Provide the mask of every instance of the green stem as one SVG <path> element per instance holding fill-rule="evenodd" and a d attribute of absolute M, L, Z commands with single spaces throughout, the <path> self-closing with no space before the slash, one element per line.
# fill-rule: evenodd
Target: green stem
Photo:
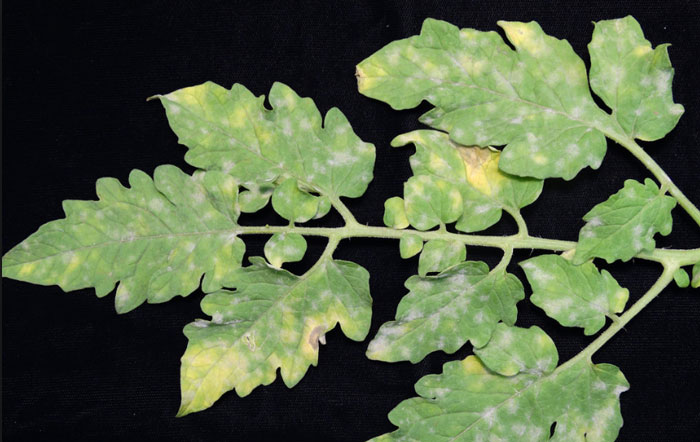
<path fill-rule="evenodd" d="M 344 203 L 340 199 L 339 197 L 335 197 L 330 199 L 332 205 L 338 212 L 344 220 L 347 226 L 354 226 L 359 225 L 354 216 Z"/>
<path fill-rule="evenodd" d="M 677 200 L 680 205 L 700 227 L 700 211 L 682 192 L 673 182 L 665 172 L 651 157 L 647 152 L 632 139 L 611 134 L 606 133 L 606 135 L 617 142 L 624 147 L 646 167 L 656 178 L 660 183 L 662 189 L 668 189 L 669 193 Z"/>
<path fill-rule="evenodd" d="M 348 226 L 326 228 L 322 227 L 278 226 L 240 226 L 233 232 L 242 235 L 256 234 L 297 233 L 303 235 L 329 237 L 340 239 L 358 237 L 397 239 L 409 234 L 417 235 L 425 241 L 437 239 L 477 246 L 498 248 L 505 250 L 509 248 L 518 249 L 536 249 L 558 251 L 566 251 L 575 248 L 575 242 L 525 236 L 519 234 L 507 236 L 491 236 L 466 234 L 443 231 L 422 231 L 411 229 L 398 230 L 393 228 L 374 226 L 367 226 L 357 223 Z M 650 252 L 637 254 L 637 258 L 681 266 L 690 265 L 700 261 L 700 248 L 696 249 L 656 249 Z"/>
<path fill-rule="evenodd" d="M 664 265 L 664 271 L 658 279 L 640 299 L 636 302 L 622 315 L 616 320 L 600 335 L 583 350 L 565 363 L 557 367 L 556 371 L 560 371 L 584 358 L 590 360 L 593 354 L 598 350 L 629 322 L 634 317 L 666 288 L 673 279 L 673 273 L 678 269 L 677 265 L 672 264 L 670 265 Z"/>
<path fill-rule="evenodd" d="M 518 234 L 523 237 L 528 237 L 528 230 L 526 222 L 518 209 L 512 209 L 504 206 L 504 210 L 515 220 L 518 228 Z"/>
<path fill-rule="evenodd" d="M 513 247 L 508 247 L 504 249 L 504 253 L 502 258 L 495 268 L 493 269 L 494 273 L 496 271 L 505 270 L 512 259 L 513 253 Z"/>

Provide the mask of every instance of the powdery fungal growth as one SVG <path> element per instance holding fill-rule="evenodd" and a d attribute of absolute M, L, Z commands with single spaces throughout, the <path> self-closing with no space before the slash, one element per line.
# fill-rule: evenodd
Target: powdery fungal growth
<path fill-rule="evenodd" d="M 402 195 L 386 199 L 382 227 L 359 224 L 341 198 L 360 198 L 372 179 L 376 148 L 358 138 L 341 111 L 332 107 L 323 118 L 313 101 L 276 82 L 269 91 L 269 103 L 237 83 L 230 90 L 210 82 L 159 96 L 171 127 L 187 150 L 185 160 L 197 169 L 191 176 L 172 166 L 159 166 L 151 177 L 138 170 L 131 172 L 128 188 L 108 177 L 97 181 L 97 201 L 64 201 L 65 218 L 47 223 L 3 256 L 2 276 L 45 285 L 56 284 L 66 291 L 92 287 L 103 297 L 116 287 L 116 311 L 126 313 L 144 302 L 158 303 L 193 293 L 202 283 L 202 312 L 211 319 L 196 319 L 183 329 L 189 343 L 182 359 L 180 416 L 206 409 L 231 389 L 243 396 L 279 377 L 292 388 L 317 361 L 326 334 L 338 324 L 347 337 L 360 342 L 369 334 L 371 322 L 370 274 L 359 265 L 332 257 L 340 241 L 357 237 L 398 239 L 400 257 L 417 261 L 417 274 L 409 278 L 394 320 L 381 325 L 366 349 L 369 359 L 418 362 L 431 352 L 455 353 L 469 341 L 475 354 L 444 365 L 442 374 L 425 376 L 415 385 L 418 396 L 400 403 L 388 416 L 398 429 L 375 440 L 479 441 L 494 440 L 613 441 L 622 425 L 619 396 L 630 387 L 618 367 L 592 361 L 592 355 L 674 280 L 679 287 L 700 287 L 700 249 L 656 249 L 654 235 L 671 233 L 671 212 L 677 204 L 700 226 L 700 212 L 635 140 L 657 140 L 674 128 L 684 109 L 671 98 L 672 69 L 666 45 L 651 46 L 632 17 L 596 23 L 590 48 L 591 72 L 566 41 L 547 35 L 537 23 L 498 22 L 513 50 L 498 33 L 461 29 L 442 21 L 426 19 L 420 34 L 388 45 L 357 65 L 359 92 L 400 109 L 415 108 L 424 99 L 434 106 L 420 120 L 431 128 L 396 136 L 392 146 L 415 145 Z M 573 179 L 582 168 L 601 166 L 608 136 L 638 158 L 656 180 L 626 181 L 623 188 L 587 213 L 577 243 L 531 236 L 520 210 L 538 200 L 546 178 Z M 530 301 L 563 326 L 582 328 L 585 335 L 601 334 L 576 356 L 560 365 L 555 343 L 542 329 L 517 327 L 517 303 L 526 297 L 526 287 L 509 271 L 514 249 L 550 251 L 520 262 L 531 288 Z M 626 311 L 629 294 L 595 259 L 606 261 L 644 259 L 660 263 L 664 270 L 656 282 Z M 304 258 L 309 235 L 328 239 L 324 252 L 309 269 L 297 276 L 283 267 Z M 276 225 L 239 225 L 239 214 L 257 212 L 269 203 L 282 220 Z M 504 253 L 497 266 L 467 259 L 467 246 L 496 247 Z M 244 266 L 244 235 L 268 235 L 263 257 L 251 257 Z M 518 232 L 508 236 L 473 235 L 500 222 L 504 212 L 517 223 Z M 302 224 L 325 216 L 334 209 L 345 221 L 341 227 L 313 227 Z M 588 83 L 609 109 L 601 109 L 594 101 Z"/>

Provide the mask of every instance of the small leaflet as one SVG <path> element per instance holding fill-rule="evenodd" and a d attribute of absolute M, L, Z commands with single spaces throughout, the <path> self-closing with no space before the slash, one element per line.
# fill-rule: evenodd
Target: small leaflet
<path fill-rule="evenodd" d="M 626 180 L 622 189 L 603 202 L 597 205 L 582 218 L 588 223 L 580 231 L 573 262 L 577 265 L 595 257 L 602 258 L 610 263 L 616 260 L 628 261 L 638 253 L 655 249 L 654 233 L 658 232 L 664 236 L 670 234 L 672 227 L 671 210 L 675 207 L 676 201 L 673 197 L 665 195 L 659 188 L 655 182 L 647 178 L 643 184 L 633 180 Z"/>
<path fill-rule="evenodd" d="M 424 276 L 428 273 L 433 272 L 440 272 L 466 259 L 466 248 L 463 243 L 441 240 L 429 240 L 424 246 L 419 259 L 418 272 L 419 276 Z"/>
<path fill-rule="evenodd" d="M 515 276 L 499 270 L 490 272 L 485 262 L 467 261 L 453 266 L 435 276 L 413 276 L 404 283 L 409 292 L 398 305 L 396 319 L 382 325 L 368 347 L 367 356 L 372 359 L 390 362 L 408 360 L 416 364 L 429 353 L 439 350 L 452 354 L 463 346 L 467 340 L 480 347 L 486 344 L 499 321 L 513 325 L 517 316 L 516 302 L 524 298 L 524 291 L 521 283 Z"/>
<path fill-rule="evenodd" d="M 525 272 L 533 291 L 530 300 L 563 326 L 584 328 L 585 335 L 594 334 L 605 325 L 606 317 L 623 311 L 629 296 L 629 291 L 619 285 L 612 275 L 605 270 L 599 271 L 591 261 L 577 266 L 559 255 L 546 254 L 520 262 L 521 266 Z"/>
<path fill-rule="evenodd" d="M 295 262 L 299 261 L 303 258 L 307 248 L 307 243 L 303 236 L 295 233 L 276 233 L 266 243 L 264 249 L 265 257 L 272 266 L 279 268 L 286 262 Z"/>

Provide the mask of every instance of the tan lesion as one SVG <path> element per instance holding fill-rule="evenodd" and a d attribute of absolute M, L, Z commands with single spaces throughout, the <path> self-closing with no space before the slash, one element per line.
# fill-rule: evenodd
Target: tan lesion
<path fill-rule="evenodd" d="M 307 341 L 311 347 L 316 351 L 319 347 L 319 343 L 325 345 L 326 341 L 325 336 L 325 327 L 321 325 L 317 325 L 319 326 L 314 327 L 309 334 Z"/>

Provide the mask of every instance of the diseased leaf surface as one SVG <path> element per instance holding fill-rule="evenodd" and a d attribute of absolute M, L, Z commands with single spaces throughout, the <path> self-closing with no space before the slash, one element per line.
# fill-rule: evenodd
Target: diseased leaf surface
<path fill-rule="evenodd" d="M 253 190 L 289 178 L 296 180 L 298 187 L 306 192 L 314 192 L 333 198 L 342 196 L 357 197 L 362 195 L 371 179 L 375 156 L 374 146 L 361 140 L 356 136 L 344 115 L 336 108 L 330 109 L 323 120 L 312 99 L 300 97 L 286 85 L 275 83 L 270 90 L 269 99 L 273 110 L 266 109 L 263 104 L 264 96 L 256 97 L 242 85 L 236 84 L 229 90 L 208 81 L 201 85 L 185 88 L 158 97 L 165 108 L 171 127 L 178 136 L 180 142 L 189 148 L 184 159 L 193 166 L 208 170 L 221 170 L 234 176 L 248 188 Z M 261 205 L 265 197 L 256 197 L 254 207 Z"/>
<path fill-rule="evenodd" d="M 267 385 L 274 381 L 278 368 L 286 385 L 291 388 L 303 377 L 309 366 L 317 364 L 319 343 L 325 343 L 325 334 L 339 323 L 345 335 L 354 340 L 363 340 L 369 330 L 371 315 L 371 298 L 369 294 L 369 273 L 355 263 L 324 258 L 308 273 L 300 277 L 283 270 L 270 267 L 260 258 L 253 257 L 251 266 L 238 269 L 235 280 L 235 291 L 221 291 L 207 295 L 202 302 L 203 312 L 213 317 L 211 321 L 198 320 L 186 326 L 184 331 L 189 340 L 187 349 L 182 358 L 181 380 L 182 400 L 179 416 L 207 408 L 224 393 L 233 389 L 241 396 L 246 396 L 258 385 Z"/>
<path fill-rule="evenodd" d="M 238 187 L 234 178 L 217 171 L 197 172 L 191 177 L 174 166 L 160 166 L 155 170 L 154 179 L 136 169 L 129 176 L 129 188 L 125 188 L 114 178 L 101 178 L 97 183 L 98 201 L 64 200 L 65 218 L 47 223 L 3 257 L 3 276 L 43 285 L 56 284 L 66 291 L 95 286 L 97 296 L 106 296 L 119 281 L 114 304 L 119 312 L 130 311 L 144 302 L 165 302 L 178 295 L 186 296 L 198 288 L 203 274 L 202 288 L 206 291 L 218 290 L 232 281 L 233 272 L 239 267 L 246 247 L 236 234 L 238 211 L 236 203 Z"/>
<path fill-rule="evenodd" d="M 501 169 L 512 174 L 539 178 L 558 177 L 572 179 L 584 166 L 599 167 L 606 151 L 606 142 L 602 129 L 615 133 L 616 129 L 608 115 L 595 104 L 590 94 L 584 63 L 574 52 L 568 42 L 546 35 L 537 23 L 498 22 L 516 51 L 511 49 L 496 32 L 483 32 L 470 29 L 460 29 L 444 21 L 426 19 L 419 35 L 391 43 L 357 65 L 358 87 L 362 94 L 386 102 L 396 109 L 414 108 L 424 99 L 436 107 L 421 117 L 421 122 L 448 132 L 453 140 L 465 146 L 506 145 L 499 163 Z"/>
<path fill-rule="evenodd" d="M 307 243 L 303 236 L 296 233 L 279 233 L 271 236 L 265 245 L 264 250 L 265 257 L 272 266 L 279 268 L 286 262 L 294 262 L 299 261 L 303 258 L 307 248 Z"/>
<path fill-rule="evenodd" d="M 675 207 L 676 201 L 673 197 L 665 195 L 651 179 L 646 179 L 643 184 L 633 180 L 626 180 L 623 188 L 605 201 L 597 205 L 582 218 L 587 222 L 580 232 L 573 263 L 579 264 L 594 257 L 603 258 L 609 263 L 618 260 L 627 261 L 642 251 L 652 251 L 655 247 L 654 235 L 657 231 L 663 235 L 668 235 L 672 228 L 671 210 Z"/>
<path fill-rule="evenodd" d="M 520 264 L 525 272 L 533 291 L 531 301 L 564 326 L 573 327 L 582 327 L 586 335 L 594 334 L 605 325 L 606 316 L 622 312 L 629 297 L 629 291 L 619 285 L 609 272 L 605 270 L 599 271 L 592 262 L 576 265 L 558 255 L 548 254 L 526 260 Z"/>
<path fill-rule="evenodd" d="M 419 259 L 418 272 L 420 276 L 424 276 L 430 272 L 440 272 L 466 259 L 466 249 L 463 243 L 453 242 L 438 239 L 428 241 L 424 246 Z"/>
<path fill-rule="evenodd" d="M 668 44 L 663 44 L 653 48 L 645 38 L 638 22 L 631 15 L 621 19 L 605 20 L 596 23 L 591 42 L 588 46 L 591 58 L 590 80 L 591 88 L 613 110 L 615 119 L 630 137 L 650 141 L 660 139 L 673 129 L 684 111 L 683 105 L 673 103 L 671 86 L 674 72 L 668 54 Z"/>
<path fill-rule="evenodd" d="M 409 222 L 407 218 L 403 199 L 399 197 L 391 197 L 385 201 L 384 205 L 385 209 L 383 220 L 386 226 L 398 229 L 403 229 L 409 226 Z"/>
<path fill-rule="evenodd" d="M 455 353 L 468 339 L 476 346 L 485 346 L 499 320 L 511 325 L 515 322 L 517 314 L 516 303 L 524 297 L 523 287 L 516 277 L 502 271 L 489 272 L 488 266 L 482 262 L 468 261 L 454 266 L 435 276 L 413 276 L 405 282 L 409 292 L 399 303 L 396 314 L 396 320 L 384 323 L 368 346 L 367 355 L 370 359 L 392 362 L 406 360 L 416 363 L 433 351 L 442 350 L 448 353 Z"/>
<path fill-rule="evenodd" d="M 557 367 L 558 356 L 555 344 L 548 335 L 537 326 L 528 328 L 512 327 L 500 322 L 496 327 L 490 340 L 487 345 L 481 348 L 475 348 L 474 352 L 484 364 L 496 373 L 506 376 L 513 376 L 522 372 L 541 374 L 553 371 Z"/>
<path fill-rule="evenodd" d="M 389 420 L 399 428 L 393 432 L 377 437 L 373 441 L 556 441 L 614 441 L 622 424 L 619 395 L 630 387 L 619 368 L 609 364 L 593 364 L 584 359 L 562 369 L 553 371 L 558 357 L 548 337 L 538 328 L 525 329 L 511 328 L 512 345 L 504 344 L 502 332 L 507 328 L 500 325 L 493 344 L 506 349 L 533 347 L 537 353 L 546 355 L 541 372 L 535 360 L 522 361 L 525 369 L 513 376 L 502 376 L 490 368 L 489 361 L 496 368 L 511 372 L 511 366 L 503 365 L 505 356 L 496 360 L 469 355 L 465 360 L 446 363 L 441 375 L 428 375 L 419 380 L 415 388 L 420 397 L 405 400 L 389 413 Z M 550 438 L 550 428 L 554 422 L 554 434 Z"/>
<path fill-rule="evenodd" d="M 456 189 L 461 196 L 461 215 L 457 220 L 456 229 L 466 232 L 480 231 L 498 222 L 504 208 L 516 210 L 534 202 L 541 192 L 543 183 L 541 180 L 517 177 L 498 170 L 500 152 L 487 148 L 463 146 L 451 141 L 448 135 L 439 131 L 419 130 L 398 136 L 392 142 L 392 146 L 402 146 L 409 143 L 416 144 L 416 153 L 409 159 L 415 176 L 426 176 L 448 183 L 450 189 Z M 412 218 L 420 220 L 419 213 Z M 455 197 L 455 203 L 460 199 Z"/>
<path fill-rule="evenodd" d="M 457 188 L 452 184 L 442 179 L 426 175 L 418 175 L 410 178 L 404 185 L 404 192 L 406 216 L 411 225 L 420 230 L 427 230 L 439 225 L 443 225 L 456 221 L 462 213 L 462 198 Z"/>
<path fill-rule="evenodd" d="M 424 244 L 422 239 L 420 236 L 413 234 L 406 234 L 401 237 L 399 245 L 400 249 L 400 255 L 402 259 L 407 259 L 416 255 L 421 252 Z"/>

